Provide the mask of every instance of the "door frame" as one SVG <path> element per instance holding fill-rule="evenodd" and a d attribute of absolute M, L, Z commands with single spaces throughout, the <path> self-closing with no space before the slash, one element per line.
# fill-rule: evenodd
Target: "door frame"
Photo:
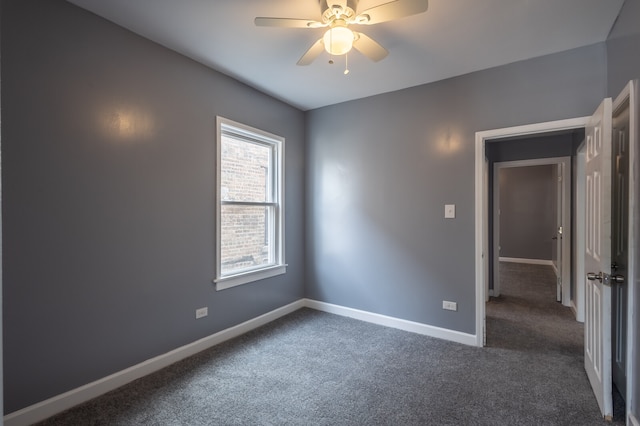
<path fill-rule="evenodd" d="M 513 161 L 495 162 L 493 169 L 493 206 L 491 206 L 493 218 L 493 280 L 494 288 L 493 295 L 497 296 L 500 292 L 500 277 L 499 270 L 500 254 L 499 250 L 500 232 L 500 219 L 498 214 L 500 198 L 500 194 L 498 174 L 500 169 L 510 168 L 550 165 L 562 165 L 562 187 L 561 196 L 563 229 L 561 270 L 556 272 L 562 277 L 562 304 L 570 307 L 571 263 L 566 259 L 571 260 L 571 243 L 572 239 L 571 214 L 571 178 L 571 156 L 560 157 L 541 158 Z M 542 265 L 547 263 L 541 260 Z"/>
<path fill-rule="evenodd" d="M 488 297 L 488 249 L 488 202 L 486 146 L 488 140 L 515 136 L 532 135 L 549 132 L 585 128 L 590 117 L 575 118 L 475 132 L 475 263 L 476 327 L 475 342 L 477 347 L 483 347 L 486 343 L 486 323 L 485 304 Z M 640 344 L 633 332 L 636 318 L 640 316 L 640 306 L 636 305 L 637 294 L 640 290 L 640 198 L 636 198 L 640 183 L 640 156 L 637 151 L 640 142 L 639 119 L 638 115 L 630 114 L 630 137 L 634 138 L 635 143 L 629 143 L 629 218 L 636 218 L 629 221 L 629 239 L 628 300 L 627 379 L 627 395 L 629 399 L 635 398 L 634 391 L 640 390 L 640 383 L 634 377 L 636 371 L 640 371 L 640 365 L 636 365 L 636 349 Z M 614 101 L 614 112 L 619 103 L 627 98 L 636 108 L 640 109 L 638 87 L 640 83 L 637 79 L 627 85 Z M 577 173 L 584 172 L 584 150 L 582 146 L 576 154 Z M 578 304 L 576 316 L 579 320 L 584 313 L 584 300 L 580 302 L 580 292 L 584 298 L 584 292 L 576 285 Z M 632 424 L 636 422 L 638 413 L 632 411 L 631 403 L 626 403 L 626 420 Z M 574 187 L 577 189 L 576 201 L 583 199 L 584 184 L 578 179 Z M 574 281 L 578 275 L 585 276 L 584 262 L 577 262 Z M 585 220 L 578 214 L 575 218 L 576 229 L 580 229 Z M 575 232 L 577 245 L 584 244 L 582 232 Z"/>
<path fill-rule="evenodd" d="M 487 172 L 485 162 L 486 155 L 485 150 L 487 141 L 493 139 L 530 135 L 583 128 L 587 125 L 589 117 L 575 118 L 497 129 L 476 132 L 475 137 L 475 265 L 476 309 L 476 346 L 483 347 L 485 342 L 485 301 L 488 294 L 488 283 L 485 278 L 488 268 L 488 253 L 486 253 L 488 230 L 488 199 L 486 195 L 488 192 L 484 178 Z"/>

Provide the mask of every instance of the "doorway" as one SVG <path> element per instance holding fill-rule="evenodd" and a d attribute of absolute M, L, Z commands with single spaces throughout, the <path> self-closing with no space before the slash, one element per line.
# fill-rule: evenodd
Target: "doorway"
<path fill-rule="evenodd" d="M 487 179 L 489 164 L 486 150 L 488 141 L 499 138 L 514 138 L 530 135 L 574 129 L 586 129 L 592 117 L 579 118 L 477 132 L 475 148 L 475 213 L 476 305 L 476 345 L 483 347 L 486 343 L 485 300 L 488 299 L 489 272 L 491 262 L 488 227 L 490 216 Z M 637 153 L 638 118 L 633 110 L 637 105 L 637 94 L 634 84 L 630 83 L 613 104 L 621 105 L 620 100 L 630 105 L 628 157 L 629 157 L 629 186 L 624 192 L 629 195 L 628 215 L 629 221 L 628 242 L 629 254 L 627 284 L 627 321 L 638 319 L 638 288 L 639 283 L 636 263 L 640 257 L 637 243 L 640 232 L 640 210 L 637 203 L 637 180 L 639 175 L 640 163 Z M 640 358 L 635 349 L 639 339 L 631 326 L 626 330 L 627 342 L 625 363 L 627 371 L 626 396 L 632 403 L 627 405 L 627 419 L 634 424 L 638 423 L 633 415 L 638 411 L 634 403 L 638 398 L 638 381 L 634 373 L 638 368 Z M 581 296 L 584 285 L 577 285 L 576 281 L 584 284 L 586 272 L 582 256 L 575 255 L 574 260 L 575 275 L 573 284 L 575 290 L 576 316 L 578 320 L 584 309 L 584 292 Z M 579 176 L 584 176 L 586 150 L 579 151 L 573 160 L 574 169 Z M 582 179 L 577 179 L 575 197 L 573 201 L 575 205 L 584 206 L 586 193 Z M 573 254 L 585 252 L 580 249 L 585 247 L 583 232 L 576 232 L 574 242 L 576 249 Z M 584 213 L 580 214 L 581 209 L 577 209 L 576 214 L 572 217 L 577 229 L 584 229 L 585 220 Z M 623 315 L 625 308 L 620 309 Z"/>
<path fill-rule="evenodd" d="M 556 300 L 566 306 L 571 306 L 571 242 L 572 235 L 571 212 L 571 157 L 536 158 L 526 160 L 493 162 L 493 184 L 490 220 L 493 226 L 493 236 L 491 244 L 491 280 L 489 294 L 496 297 L 500 295 L 500 262 L 510 262 L 549 265 L 554 268 L 557 283 Z M 564 141 L 564 149 L 568 154 L 573 151 L 573 132 L 565 135 L 554 135 L 553 144 L 558 145 L 560 140 Z M 502 194 L 503 190 L 507 190 L 507 194 Z M 541 152 L 545 151 L 543 143 Z"/>
<path fill-rule="evenodd" d="M 489 163 L 486 150 L 489 141 L 501 139 L 506 142 L 513 141 L 526 137 L 534 135 L 548 134 L 554 132 L 563 132 L 575 129 L 584 129 L 588 122 L 588 117 L 578 118 L 499 129 L 484 131 L 476 133 L 475 178 L 475 203 L 476 207 L 475 220 L 476 243 L 475 247 L 476 261 L 476 345 L 483 347 L 486 343 L 486 332 L 485 303 L 489 293 L 489 282 L 492 277 L 485 278 L 490 270 L 489 264 L 490 258 L 489 229 L 489 205 L 487 183 L 487 179 Z"/>

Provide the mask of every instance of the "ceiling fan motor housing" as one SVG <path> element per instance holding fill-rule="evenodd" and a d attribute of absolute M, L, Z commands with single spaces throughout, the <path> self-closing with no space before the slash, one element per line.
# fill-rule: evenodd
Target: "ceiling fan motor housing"
<path fill-rule="evenodd" d="M 348 20 L 353 19 L 356 15 L 358 0 L 319 0 L 322 13 L 322 19 L 324 23 L 329 24 L 335 19 Z"/>

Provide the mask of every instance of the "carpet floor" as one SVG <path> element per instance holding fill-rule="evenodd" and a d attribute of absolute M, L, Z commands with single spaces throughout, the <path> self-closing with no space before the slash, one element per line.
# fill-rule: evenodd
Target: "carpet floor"
<path fill-rule="evenodd" d="M 545 266 L 505 264 L 501 296 L 487 303 L 487 348 L 476 348 L 308 309 L 302 309 L 260 328 L 198 354 L 42 422 L 40 426 L 67 425 L 493 425 L 612 425 L 602 420 L 582 364 L 582 326 L 575 321 L 568 309 L 555 302 L 555 279 L 550 268 Z M 612 424 L 625 424 L 619 418 Z"/>

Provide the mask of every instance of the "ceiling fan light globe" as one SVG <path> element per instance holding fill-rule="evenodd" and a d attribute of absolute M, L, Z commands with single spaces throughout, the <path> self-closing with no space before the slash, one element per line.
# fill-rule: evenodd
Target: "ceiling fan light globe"
<path fill-rule="evenodd" d="M 348 28 L 339 26 L 330 29 L 326 31 L 323 37 L 324 45 L 327 52 L 333 55 L 343 55 L 350 51 L 353 45 L 354 38 L 354 33 Z"/>

